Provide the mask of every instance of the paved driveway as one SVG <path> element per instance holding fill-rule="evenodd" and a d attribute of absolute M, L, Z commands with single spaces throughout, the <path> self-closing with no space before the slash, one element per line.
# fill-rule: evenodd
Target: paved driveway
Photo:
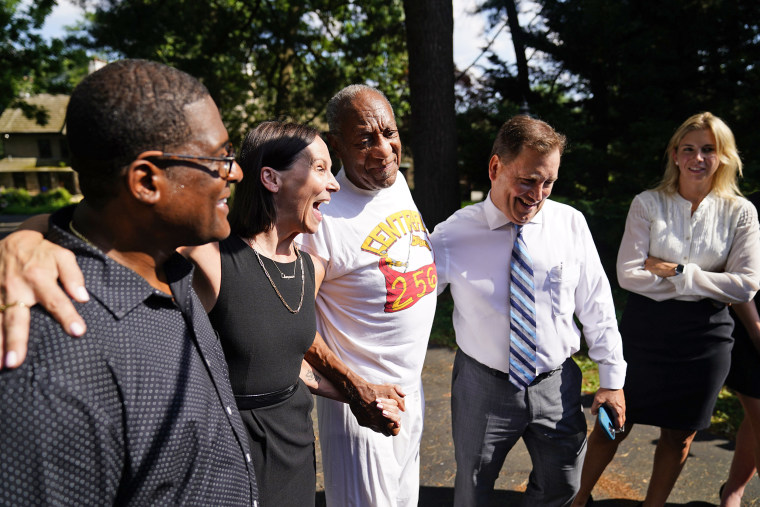
<path fill-rule="evenodd" d="M 454 352 L 446 348 L 431 347 L 428 351 L 423 372 L 423 379 L 426 401 L 425 429 L 422 442 L 420 507 L 440 507 L 452 505 L 455 470 L 454 453 L 451 438 L 450 401 L 450 380 Z M 621 446 L 615 459 L 602 477 L 594 493 L 598 505 L 604 507 L 632 507 L 644 498 L 651 470 L 651 465 L 659 430 L 648 426 L 637 426 Z M 669 500 L 668 506 L 688 506 L 692 507 L 718 505 L 718 490 L 727 475 L 733 451 L 733 442 L 701 431 L 693 443 L 690 456 Z M 531 468 L 530 457 L 521 441 L 509 455 L 496 485 L 491 506 L 519 505 Z M 743 506 L 760 507 L 760 479 L 756 476 L 746 490 Z M 323 491 L 322 474 L 318 451 L 318 491 Z M 318 505 L 324 505 L 324 493 L 318 493 Z M 593 421 L 590 412 L 585 409 L 590 428 Z M 586 405 L 590 407 L 591 397 L 585 396 Z"/>

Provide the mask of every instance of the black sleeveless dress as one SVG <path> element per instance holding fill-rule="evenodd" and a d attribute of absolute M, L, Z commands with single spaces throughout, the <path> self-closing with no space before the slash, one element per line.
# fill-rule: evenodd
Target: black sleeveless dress
<path fill-rule="evenodd" d="M 283 304 L 264 273 L 252 249 L 239 236 L 233 235 L 220 243 L 222 278 L 217 303 L 209 314 L 212 325 L 219 335 L 229 369 L 232 388 L 241 408 L 240 396 L 287 392 L 295 385 L 294 393 L 282 401 L 274 400 L 273 404 L 253 409 L 239 409 L 248 433 L 254 468 L 259 485 L 261 503 L 265 506 L 314 506 L 316 486 L 314 436 L 310 412 L 313 405 L 312 395 L 299 377 L 302 359 L 313 341 L 317 329 L 314 300 L 314 271 L 310 256 L 302 253 L 305 274 L 303 303 L 299 312 L 293 315 Z M 262 261 L 282 296 L 291 308 L 296 309 L 300 299 L 302 283 L 300 262 L 276 265 L 287 275 L 292 275 L 295 266 L 295 278 L 283 279 L 272 260 L 262 256 Z"/>
<path fill-rule="evenodd" d="M 731 368 L 726 382 L 727 386 L 742 394 L 755 398 L 760 398 L 760 354 L 753 344 L 745 328 L 733 311 L 731 313 L 736 323 L 734 331 L 735 344 L 732 350 L 732 357 Z M 760 192 L 755 192 L 747 198 L 754 204 L 756 208 L 760 209 Z M 760 293 L 752 299 L 760 312 Z"/>

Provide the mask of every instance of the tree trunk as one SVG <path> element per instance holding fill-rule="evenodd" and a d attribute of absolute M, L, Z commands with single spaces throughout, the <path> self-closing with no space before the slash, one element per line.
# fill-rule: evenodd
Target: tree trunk
<path fill-rule="evenodd" d="M 406 33 L 409 62 L 409 78 L 411 98 L 411 150 L 414 161 L 414 197 L 429 231 L 460 207 L 460 194 L 456 163 L 457 154 L 455 114 L 453 46 L 453 9 L 451 1 L 431 0 L 403 0 L 406 19 Z"/>
<path fill-rule="evenodd" d="M 529 73 L 525 51 L 524 38 L 522 30 L 519 24 L 517 9 L 516 4 L 514 0 L 504 0 L 505 5 L 508 17 L 508 22 L 510 29 L 515 52 L 518 75 L 518 82 L 520 91 L 524 105 L 527 105 L 530 92 Z"/>

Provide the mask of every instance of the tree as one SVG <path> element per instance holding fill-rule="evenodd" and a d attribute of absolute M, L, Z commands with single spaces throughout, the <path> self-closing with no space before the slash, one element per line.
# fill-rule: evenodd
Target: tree
<path fill-rule="evenodd" d="M 525 54 L 524 36 L 519 21 L 517 8 L 515 0 L 504 0 L 503 3 L 507 13 L 508 22 L 515 52 L 517 71 L 517 80 L 520 92 L 524 102 L 527 102 L 530 95 L 530 81 L 528 64 Z"/>
<path fill-rule="evenodd" d="M 87 66 L 87 56 L 81 48 L 71 47 L 56 38 L 47 43 L 40 35 L 40 30 L 46 18 L 56 4 L 55 0 L 41 0 L 23 3 L 19 0 L 0 0 L 0 29 L 3 33 L 0 42 L 0 111 L 11 105 L 22 108 L 29 117 L 36 116 L 38 122 L 45 123 L 47 116 L 47 112 L 29 105 L 18 99 L 24 94 L 53 93 L 66 93 L 72 89 L 75 82 L 76 76 L 81 77 Z"/>
<path fill-rule="evenodd" d="M 473 190 L 486 191 L 490 186 L 487 170 L 489 156 L 495 136 L 501 125 L 510 117 L 526 112 L 526 106 L 535 110 L 541 109 L 543 103 L 548 102 L 545 91 L 533 89 L 533 85 L 540 85 L 540 69 L 530 65 L 526 55 L 525 36 L 519 20 L 520 6 L 513 0 L 485 0 L 477 7 L 476 12 L 487 16 L 492 29 L 497 28 L 496 35 L 506 28 L 510 31 L 516 57 L 514 65 L 504 61 L 491 48 L 495 36 L 488 42 L 481 55 L 487 55 L 488 64 L 480 68 L 484 75 L 476 77 L 470 71 L 474 64 L 460 73 L 456 80 L 457 104 L 457 129 L 459 138 L 458 155 L 460 178 Z"/>
<path fill-rule="evenodd" d="M 627 0 L 535 0 L 539 15 L 524 31 L 531 78 L 531 112 L 544 119 L 568 136 L 569 148 L 565 154 L 553 196 L 569 200 L 586 215 L 603 259 L 612 272 L 628 205 L 634 194 L 653 186 L 662 175 L 664 149 L 675 128 L 690 115 L 706 109 L 722 117 L 733 129 L 745 163 L 745 189 L 755 189 L 760 179 L 760 132 L 755 127 L 760 107 L 755 95 L 760 83 L 760 3 L 750 0 L 665 0 L 656 3 Z M 488 97 L 496 110 L 509 112 L 517 98 L 514 72 L 495 54 L 490 55 L 494 65 L 486 74 L 482 96 Z M 490 14 L 492 24 L 501 23 L 505 15 L 503 0 L 490 0 L 483 5 Z"/>
<path fill-rule="evenodd" d="M 758 143 L 760 136 L 753 124 L 760 107 L 754 98 L 760 79 L 760 69 L 757 64 L 760 54 L 760 4 L 750 0 L 666 0 L 656 3 L 623 0 L 612 2 L 601 0 L 539 0 L 541 22 L 533 25 L 526 33 L 525 42 L 538 57 L 532 66 L 532 89 L 550 91 L 545 96 L 554 107 L 546 109 L 545 118 L 570 136 L 571 147 L 563 161 L 563 176 L 557 189 L 574 198 L 596 199 L 624 194 L 629 197 L 652 184 L 661 174 L 663 149 L 676 126 L 687 117 L 701 110 L 709 110 L 723 117 L 733 127 L 746 161 L 752 167 L 758 167 Z M 498 2 L 490 1 L 491 12 L 499 13 Z"/>
<path fill-rule="evenodd" d="M 407 44 L 409 55 L 409 82 L 411 94 L 411 123 L 410 134 L 414 163 L 415 200 L 429 229 L 444 220 L 459 207 L 460 198 L 458 187 L 456 156 L 456 130 L 454 100 L 453 29 L 453 11 L 451 2 L 441 2 L 437 0 L 404 0 Z"/>
<path fill-rule="evenodd" d="M 408 110 L 405 76 L 407 67 L 403 31 L 401 0 L 385 1 L 349 2 L 338 0 L 198 0 L 191 2 L 176 0 L 99 0 L 94 2 L 94 10 L 87 29 L 92 47 L 106 48 L 120 56 L 148 58 L 172 65 L 200 78 L 219 105 L 232 136 L 238 140 L 251 125 L 265 119 L 286 118 L 309 122 L 321 117 L 328 99 L 343 86 L 356 82 L 376 85 L 386 93 L 402 118 Z"/>

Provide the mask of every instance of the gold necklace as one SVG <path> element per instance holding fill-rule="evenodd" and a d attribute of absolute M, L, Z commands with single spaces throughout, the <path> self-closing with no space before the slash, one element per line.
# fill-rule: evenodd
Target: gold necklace
<path fill-rule="evenodd" d="M 69 222 L 69 230 L 79 239 L 91 246 L 97 248 L 96 246 L 81 233 L 75 228 L 73 224 L 73 220 Z"/>
<path fill-rule="evenodd" d="M 253 238 L 246 240 L 253 250 L 261 267 L 280 300 L 290 313 L 297 314 L 300 310 L 303 304 L 305 289 L 305 278 L 303 266 L 303 259 L 298 249 L 294 248 L 297 257 L 297 261 L 300 261 L 301 275 L 302 283 L 300 299 L 298 307 L 294 310 L 290 307 L 283 297 L 266 268 L 260 255 L 255 247 Z M 291 276 L 286 276 L 280 271 L 282 278 L 294 278 L 296 273 L 298 262 L 296 262 L 294 268 L 294 274 Z M 274 261 L 276 267 L 276 262 Z"/>
<path fill-rule="evenodd" d="M 291 279 L 295 278 L 297 266 L 298 265 L 294 264 L 294 271 L 293 275 L 285 275 L 279 268 L 276 261 L 272 260 L 275 267 L 280 274 L 282 279 Z M 250 246 L 256 251 L 256 249 L 254 245 L 259 246 L 252 237 L 249 241 Z M 297 258 L 299 257 L 297 249 L 294 248 Z"/>

